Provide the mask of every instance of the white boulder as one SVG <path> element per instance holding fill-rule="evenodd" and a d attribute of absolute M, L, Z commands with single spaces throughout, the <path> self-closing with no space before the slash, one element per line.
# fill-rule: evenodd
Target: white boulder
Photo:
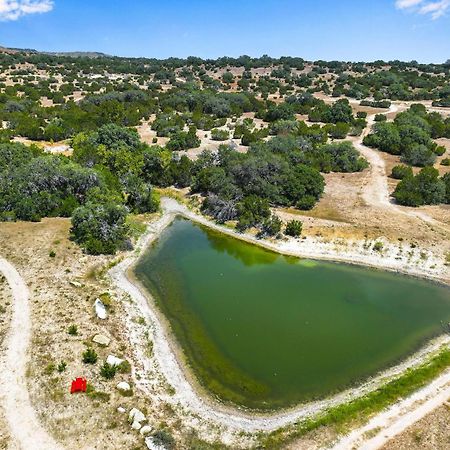
<path fill-rule="evenodd" d="M 124 360 L 117 357 L 113 355 L 109 355 L 106 360 L 106 364 L 107 363 L 112 366 L 117 366 L 121 365 L 124 361 Z"/>
<path fill-rule="evenodd" d="M 107 318 L 107 313 L 105 305 L 101 302 L 101 300 L 97 298 L 94 303 L 94 306 L 95 312 L 98 318 L 103 320 Z"/>
<path fill-rule="evenodd" d="M 96 343 L 103 346 L 107 346 L 109 345 L 111 340 L 110 338 L 106 336 L 101 334 L 98 334 L 94 336 L 92 340 Z"/>
<path fill-rule="evenodd" d="M 136 422 L 140 423 L 146 420 L 146 418 L 144 414 L 139 410 L 136 408 L 132 408 L 130 411 L 129 416 L 128 418 L 130 423 Z"/>
<path fill-rule="evenodd" d="M 150 434 L 152 431 L 152 427 L 148 425 L 144 425 L 140 430 L 140 434 L 144 436 Z"/>
<path fill-rule="evenodd" d="M 126 409 L 122 407 L 118 407 L 117 410 L 119 413 L 125 413 L 126 411 Z"/>
<path fill-rule="evenodd" d="M 142 426 L 139 422 L 135 421 L 131 424 L 132 429 L 136 430 L 140 430 Z"/>
<path fill-rule="evenodd" d="M 118 390 L 126 392 L 132 390 L 128 382 L 122 381 L 123 382 L 119 382 L 116 387 L 117 387 Z"/>

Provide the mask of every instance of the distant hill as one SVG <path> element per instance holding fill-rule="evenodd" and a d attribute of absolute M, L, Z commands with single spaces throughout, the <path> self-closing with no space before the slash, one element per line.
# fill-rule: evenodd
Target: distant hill
<path fill-rule="evenodd" d="M 20 51 L 24 51 L 26 50 L 21 50 L 17 49 L 9 48 L 1 46 L 0 47 L 0 53 L 4 53 L 13 54 L 18 53 Z"/>
<path fill-rule="evenodd" d="M 55 56 L 79 57 L 98 58 L 106 57 L 110 57 L 111 56 L 100 52 L 90 52 L 76 51 L 74 52 L 38 52 L 38 53 L 50 55 Z"/>
<path fill-rule="evenodd" d="M 14 54 L 19 53 L 32 53 L 49 55 L 54 56 L 61 56 L 72 57 L 76 58 L 79 57 L 96 58 L 109 57 L 111 56 L 100 52 L 86 52 L 82 51 L 68 52 L 52 52 L 40 51 L 33 49 L 26 49 L 12 48 L 0 46 L 0 53 Z"/>

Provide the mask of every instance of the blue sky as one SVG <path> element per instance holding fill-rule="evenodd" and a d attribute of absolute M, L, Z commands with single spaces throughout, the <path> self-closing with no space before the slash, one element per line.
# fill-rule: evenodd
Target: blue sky
<path fill-rule="evenodd" d="M 172 56 L 185 57 L 191 55 L 208 57 L 270 54 L 275 57 L 286 55 L 313 59 L 367 61 L 378 59 L 417 60 L 421 62 L 443 62 L 450 58 L 450 0 L 163 0 L 97 0 L 0 0 L 0 45 L 51 51 L 63 51 L 88 50 L 123 56 L 142 56 L 162 58 Z"/>

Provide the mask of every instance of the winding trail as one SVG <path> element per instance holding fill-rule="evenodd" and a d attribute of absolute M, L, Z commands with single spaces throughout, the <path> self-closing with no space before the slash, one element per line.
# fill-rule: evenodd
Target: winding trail
<path fill-rule="evenodd" d="M 26 284 L 16 269 L 7 261 L 0 257 L 0 271 L 5 277 L 11 289 L 13 298 L 13 313 L 9 330 L 4 346 L 1 350 L 0 365 L 0 405 L 4 408 L 5 416 L 7 420 L 12 441 L 7 448 L 14 449 L 22 449 L 63 450 L 40 424 L 29 397 L 26 378 L 26 371 L 28 355 L 28 349 L 31 339 L 31 324 L 29 302 L 29 294 Z"/>
<path fill-rule="evenodd" d="M 363 140 L 370 132 L 372 127 L 375 122 L 375 113 L 367 117 L 368 124 L 361 135 L 351 140 L 359 151 L 367 160 L 371 164 L 362 190 L 362 197 L 367 204 L 375 208 L 380 208 L 388 211 L 393 214 L 399 214 L 404 215 L 421 220 L 429 224 L 437 226 L 449 232 L 449 228 L 443 223 L 429 216 L 428 214 L 395 204 L 390 199 L 390 194 L 388 184 L 385 161 L 378 151 L 364 145 Z M 408 104 L 394 104 L 394 102 L 386 113 L 392 113 L 401 112 L 407 109 Z"/>
<path fill-rule="evenodd" d="M 375 123 L 375 113 L 367 117 L 367 125 L 362 134 L 353 140 L 354 145 L 367 160 L 370 165 L 368 173 L 362 191 L 362 197 L 366 203 L 374 207 L 394 210 L 399 212 L 398 207 L 390 202 L 390 198 L 385 163 L 378 151 L 363 145 L 363 139 L 370 133 L 372 125 Z M 389 112 L 394 113 L 399 110 L 398 105 L 391 105 Z"/>

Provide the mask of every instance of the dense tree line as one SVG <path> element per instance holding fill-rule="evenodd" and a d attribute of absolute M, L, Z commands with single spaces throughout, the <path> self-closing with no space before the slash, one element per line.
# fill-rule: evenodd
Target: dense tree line
<path fill-rule="evenodd" d="M 89 136 L 80 136 L 77 145 L 80 150 L 74 161 L 66 157 L 45 154 L 35 146 L 28 147 L 21 144 L 11 143 L 0 144 L 0 221 L 19 220 L 38 221 L 43 217 L 72 217 L 72 237 L 87 251 L 94 254 L 113 253 L 119 249 L 129 247 L 128 236 L 129 232 L 126 220 L 128 212 L 154 212 L 158 207 L 158 200 L 152 191 L 151 185 L 143 180 L 137 167 L 135 157 L 130 155 L 133 149 L 138 153 L 142 146 L 136 134 L 113 125 L 109 125 Z M 122 162 L 127 166 L 122 168 Z"/>
<path fill-rule="evenodd" d="M 117 249 L 130 247 L 127 214 L 151 212 L 158 208 L 158 199 L 151 186 L 190 188 L 191 194 L 202 194 L 204 212 L 221 222 L 235 220 L 240 231 L 256 226 L 261 236 L 277 235 L 282 228 L 281 220 L 272 213 L 272 207 L 312 208 L 323 193 L 324 179 L 321 173 L 362 171 L 368 164 L 350 142 L 333 142 L 349 135 L 359 135 L 367 123 L 365 113 L 354 114 L 349 101 L 342 97 L 330 105 L 312 94 L 317 92 L 360 99 L 362 105 L 388 109 L 391 100 L 431 99 L 437 105 L 450 106 L 450 67 L 446 65 L 375 61 L 371 63 L 324 61 L 307 62 L 300 58 L 240 57 L 203 60 L 195 57 L 165 59 L 55 56 L 31 52 L 20 52 L 15 54 L 0 54 L 0 118 L 3 124 L 0 134 L 0 220 L 35 220 L 55 216 L 72 217 L 72 237 L 89 253 L 114 253 Z M 401 180 L 393 195 L 399 203 L 412 206 L 448 202 L 450 176 L 440 177 L 430 166 L 443 151 L 432 139 L 450 136 L 450 119 L 443 119 L 438 113 L 427 113 L 422 105 L 413 105 L 409 110 L 398 115 L 392 124 L 384 115 L 378 115 L 373 131 L 363 143 L 400 156 L 404 163 L 425 167 L 417 176 L 406 166 L 393 170 L 393 176 Z M 9 143 L 12 136 L 22 136 L 34 140 L 58 141 L 71 138 L 73 158 L 45 154 L 36 147 Z M 200 132 L 210 132 L 211 139 L 219 141 L 237 140 L 249 149 L 246 154 L 235 151 L 233 142 L 220 146 L 218 153 L 202 152 L 196 162 L 180 155 L 180 151 L 200 147 Z M 134 128 L 154 115 L 150 125 L 159 137 L 169 138 L 165 147 L 143 144 Z M 294 221 L 286 229 L 286 234 L 296 236 L 301 234 L 301 224 Z M 42 77 L 18 64 L 31 64 L 48 75 Z M 298 114 L 307 117 L 312 126 L 298 119 Z M 262 76 L 253 69 L 268 68 Z"/>

